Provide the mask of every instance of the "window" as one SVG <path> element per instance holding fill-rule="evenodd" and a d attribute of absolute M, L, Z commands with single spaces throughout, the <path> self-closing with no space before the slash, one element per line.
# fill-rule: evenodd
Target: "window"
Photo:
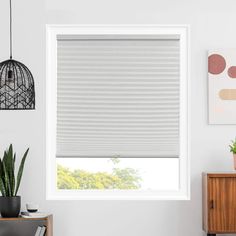
<path fill-rule="evenodd" d="M 47 43 L 47 177 L 47 194 L 49 199 L 108 199 L 185 199 L 189 197 L 188 170 L 188 138 L 187 85 L 188 65 L 187 60 L 188 28 L 183 26 L 48 26 Z"/>

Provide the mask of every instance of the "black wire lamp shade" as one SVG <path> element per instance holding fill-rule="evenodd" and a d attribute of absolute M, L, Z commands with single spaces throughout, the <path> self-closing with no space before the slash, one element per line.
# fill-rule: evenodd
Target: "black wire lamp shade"
<path fill-rule="evenodd" d="M 35 95 L 34 82 L 33 77 L 30 71 L 25 65 L 20 62 L 11 59 L 0 63 L 0 110 L 12 110 L 31 109 L 35 109 Z"/>
<path fill-rule="evenodd" d="M 10 1 L 10 59 L 2 62 L 0 62 L 0 110 L 28 110 L 35 109 L 35 91 L 34 80 L 32 75 L 29 69 L 22 63 L 12 59 L 12 9 L 11 0 Z"/>

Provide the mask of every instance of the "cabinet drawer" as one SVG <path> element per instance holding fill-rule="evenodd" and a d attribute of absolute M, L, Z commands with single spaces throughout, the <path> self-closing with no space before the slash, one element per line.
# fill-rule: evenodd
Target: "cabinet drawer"
<path fill-rule="evenodd" d="M 211 233 L 236 233 L 236 174 L 206 174 L 203 178 L 203 227 L 206 232 Z"/>
<path fill-rule="evenodd" d="M 208 199 L 209 201 L 208 205 L 209 213 L 209 231 L 219 232 L 223 231 L 224 232 L 236 232 L 236 177 L 221 178 L 211 177 L 209 179 L 208 186 L 209 195 Z"/>

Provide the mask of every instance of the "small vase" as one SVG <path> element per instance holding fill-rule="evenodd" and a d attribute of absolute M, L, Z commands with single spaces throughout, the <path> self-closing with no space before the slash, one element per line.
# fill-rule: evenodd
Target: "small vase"
<path fill-rule="evenodd" d="M 20 212 L 21 206 L 21 198 L 20 196 L 10 197 L 5 197 L 1 196 L 0 199 L 0 212 L 2 217 L 18 217 Z"/>

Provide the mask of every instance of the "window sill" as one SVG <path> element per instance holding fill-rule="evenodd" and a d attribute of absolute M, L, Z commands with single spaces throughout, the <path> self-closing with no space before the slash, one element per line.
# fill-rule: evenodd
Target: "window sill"
<path fill-rule="evenodd" d="M 126 191 L 124 190 L 89 190 L 61 190 L 53 192 L 49 192 L 48 191 L 46 200 L 190 200 L 190 193 L 187 191 L 169 191 L 163 192 L 165 191 L 152 191 L 130 190 Z"/>

